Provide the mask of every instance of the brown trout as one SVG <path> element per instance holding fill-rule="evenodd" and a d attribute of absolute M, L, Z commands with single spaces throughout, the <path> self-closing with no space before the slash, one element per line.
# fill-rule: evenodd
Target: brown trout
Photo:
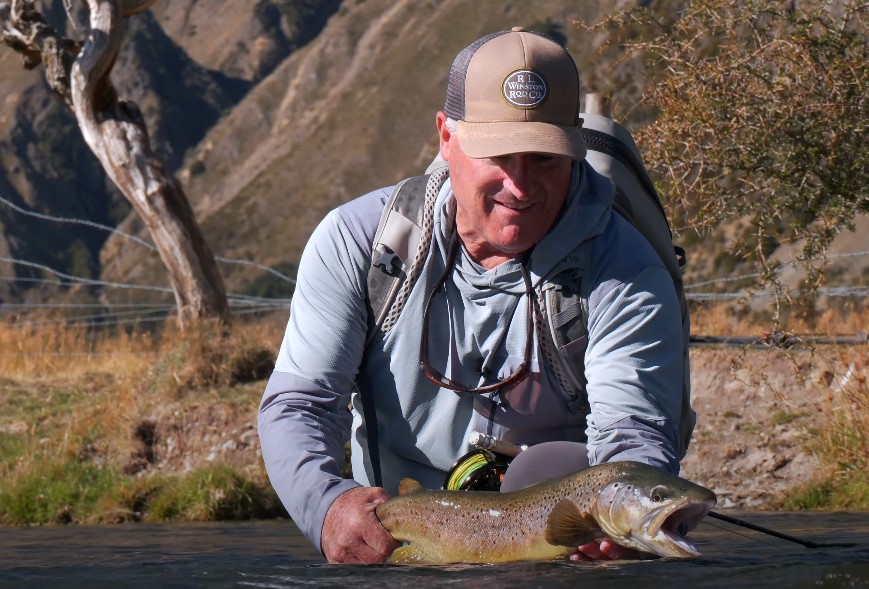
<path fill-rule="evenodd" d="M 394 551 L 388 562 L 404 564 L 489 563 L 528 560 L 548 560 L 566 556 L 588 541 L 607 536 L 620 545 L 665 557 L 687 557 L 700 555 L 694 545 L 686 536 L 715 505 L 717 497 L 708 489 L 650 466 L 635 462 L 614 462 L 596 466 L 514 492 L 454 491 L 427 491 L 411 479 L 403 479 L 398 496 L 376 507 L 376 515 L 396 540 L 405 543 Z"/>

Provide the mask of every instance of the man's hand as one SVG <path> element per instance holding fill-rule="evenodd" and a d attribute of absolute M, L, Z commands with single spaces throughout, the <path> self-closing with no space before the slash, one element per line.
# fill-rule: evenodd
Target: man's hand
<path fill-rule="evenodd" d="M 647 558 L 647 555 L 635 550 L 623 547 L 607 538 L 603 538 L 600 542 L 594 541 L 579 547 L 577 551 L 570 555 L 570 560 L 577 561 L 602 560 L 614 560 L 637 559 Z"/>
<path fill-rule="evenodd" d="M 377 564 L 385 562 L 395 548 L 399 545 L 378 520 L 374 511 L 377 506 L 390 498 L 384 489 L 377 487 L 356 487 L 342 494 L 334 501 L 326 515 L 321 536 L 321 547 L 329 563 Z"/>

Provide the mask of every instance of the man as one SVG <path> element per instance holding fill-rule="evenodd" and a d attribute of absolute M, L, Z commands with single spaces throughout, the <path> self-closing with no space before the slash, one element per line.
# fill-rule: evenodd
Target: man
<path fill-rule="evenodd" d="M 613 185 L 586 164 L 579 112 L 579 73 L 569 53 L 548 38 L 518 28 L 484 37 L 461 52 L 452 65 L 444 111 L 436 114 L 441 156 L 449 165 L 449 178 L 437 194 L 430 248 L 403 310 L 388 335 L 365 346 L 370 322 L 366 279 L 371 263 L 374 234 L 391 188 L 376 191 L 335 209 L 313 233 L 302 257 L 286 335 L 260 407 L 259 429 L 264 459 L 272 483 L 297 525 L 331 562 L 382 563 L 397 545 L 375 516 L 374 507 L 396 493 L 399 479 L 412 476 L 428 488 L 440 488 L 446 471 L 466 451 L 469 432 L 480 431 L 514 443 L 532 445 L 509 468 L 504 484 L 513 488 L 591 464 L 617 460 L 638 460 L 677 473 L 683 449 L 679 442 L 682 376 L 681 319 L 672 280 L 659 258 L 631 224 L 612 212 Z M 566 395 L 541 351 L 538 290 L 565 275 L 565 270 L 582 274 L 582 295 L 588 299 L 588 345 L 584 360 L 589 414 Z M 572 558 L 624 558 L 635 554 L 606 540 L 580 547 Z M 340 478 L 348 429 L 352 432 L 353 481 Z M 376 424 L 366 422 L 363 397 L 376 406 Z M 379 441 L 373 458 L 367 444 L 371 429 Z M 382 486 L 371 486 L 380 472 Z"/>

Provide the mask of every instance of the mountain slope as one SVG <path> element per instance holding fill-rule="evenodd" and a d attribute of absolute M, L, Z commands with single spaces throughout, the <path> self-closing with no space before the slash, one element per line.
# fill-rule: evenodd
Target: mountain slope
<path fill-rule="evenodd" d="M 631 105 L 643 80 L 639 64 L 610 68 L 619 55 L 597 52 L 601 40 L 580 28 L 578 21 L 592 22 L 628 0 L 594 2 L 540 1 L 535 3 L 401 0 L 262 0 L 226 4 L 217 0 L 159 1 L 151 11 L 129 20 L 129 35 L 113 77 L 123 98 L 135 100 L 143 110 L 158 151 L 180 177 L 215 255 L 255 261 L 291 275 L 309 234 L 328 210 L 368 191 L 422 171 L 436 152 L 434 113 L 442 107 L 449 64 L 457 52 L 482 34 L 519 25 L 548 33 L 564 42 L 578 62 L 584 91 L 607 91 Z M 108 184 L 62 104 L 50 96 L 38 72 L 23 71 L 14 52 L 2 48 L 0 58 L 0 196 L 29 211 L 105 223 L 149 239 L 124 199 Z M 90 229 L 35 220 L 0 204 L 0 258 L 18 257 L 76 275 L 97 276 L 111 281 L 166 286 L 168 282 L 158 257 L 138 243 Z M 726 252 L 727 227 L 701 240 L 689 235 L 688 282 L 750 272 Z M 230 291 L 286 296 L 292 288 L 251 265 L 220 265 Z M 869 283 L 869 258 L 847 258 L 833 274 L 848 283 Z M 46 273 L 0 261 L 2 276 L 39 277 Z M 104 301 L 139 300 L 147 298 L 136 290 L 103 290 Z M 38 289 L 12 291 L 9 281 L 0 281 L 0 302 L 35 294 Z M 863 234 L 845 234 L 840 241 L 852 244 L 835 252 L 869 247 Z M 53 19 L 65 19 L 60 0 L 48 2 Z M 629 123 L 640 124 L 645 115 L 633 109 Z"/>
<path fill-rule="evenodd" d="M 331 13 L 337 10 L 338 1 L 284 0 L 232 3 L 227 19 L 216 22 L 207 15 L 226 9 L 226 3 L 215 0 L 181 3 L 160 2 L 161 11 L 148 11 L 126 21 L 126 40 L 111 76 L 122 99 L 136 101 L 145 116 L 155 150 L 172 170 L 180 165 L 187 150 L 198 143 L 209 128 L 241 99 L 257 78 L 267 74 L 296 47 L 317 33 Z M 61 101 L 49 93 L 40 69 L 30 72 L 22 69 L 18 55 L 4 46 L 0 51 L 0 91 L 6 100 L 0 102 L 0 196 L 6 202 L 0 206 L 0 257 L 22 260 L 18 265 L 0 260 L 0 272 L 5 277 L 18 276 L 18 282 L 0 281 L 0 302 L 48 294 L 28 281 L 56 277 L 27 263 L 42 265 L 64 273 L 92 279 L 100 274 L 99 255 L 108 233 L 78 224 L 48 222 L 37 215 L 78 219 L 114 226 L 128 214 L 131 207 L 112 185 L 84 143 L 73 118 Z M 194 49 L 209 48 L 202 38 L 220 38 L 220 44 L 240 49 L 252 34 L 259 45 L 272 47 L 264 54 L 235 53 L 225 71 L 216 71 L 196 61 L 165 32 L 169 29 Z M 71 28 L 60 0 L 43 3 L 44 14 L 55 27 L 66 27 L 69 37 L 80 37 L 82 26 Z M 187 12 L 181 32 L 159 22 L 160 17 L 170 24 L 179 10 Z M 209 51 L 203 57 L 219 58 L 220 51 Z M 202 34 L 184 36 L 199 26 Z M 246 77 L 232 77 L 232 71 L 242 72 Z M 83 21 L 84 13 L 77 13 L 77 21 Z"/>
<path fill-rule="evenodd" d="M 576 19 L 593 20 L 598 14 L 596 7 L 577 8 L 575 4 L 559 1 L 526 3 L 456 1 L 436 2 L 370 0 L 345 3 L 315 41 L 292 55 L 256 87 L 205 138 L 190 155 L 181 176 L 208 239 L 218 255 L 251 259 L 274 267 L 294 264 L 309 234 L 328 210 L 358 195 L 423 170 L 435 153 L 434 113 L 442 107 L 449 65 L 459 50 L 483 34 L 519 25 L 563 36 L 583 71 L 583 81 L 606 64 L 594 64 L 593 41 L 574 24 Z M 160 280 L 160 270 L 140 247 L 113 239 L 103 252 L 104 276 L 113 280 L 123 277 L 149 283 Z M 258 271 L 249 267 L 222 266 L 230 290 L 239 290 L 257 279 Z M 134 230 L 136 224 L 130 219 L 125 226 Z"/>

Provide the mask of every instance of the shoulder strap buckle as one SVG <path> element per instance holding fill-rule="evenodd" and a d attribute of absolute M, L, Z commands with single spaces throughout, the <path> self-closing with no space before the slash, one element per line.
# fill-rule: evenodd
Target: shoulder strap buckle
<path fill-rule="evenodd" d="M 400 257 L 387 246 L 381 246 L 372 253 L 372 265 L 378 268 L 386 274 L 392 277 L 398 277 L 402 270 L 403 263 Z"/>

